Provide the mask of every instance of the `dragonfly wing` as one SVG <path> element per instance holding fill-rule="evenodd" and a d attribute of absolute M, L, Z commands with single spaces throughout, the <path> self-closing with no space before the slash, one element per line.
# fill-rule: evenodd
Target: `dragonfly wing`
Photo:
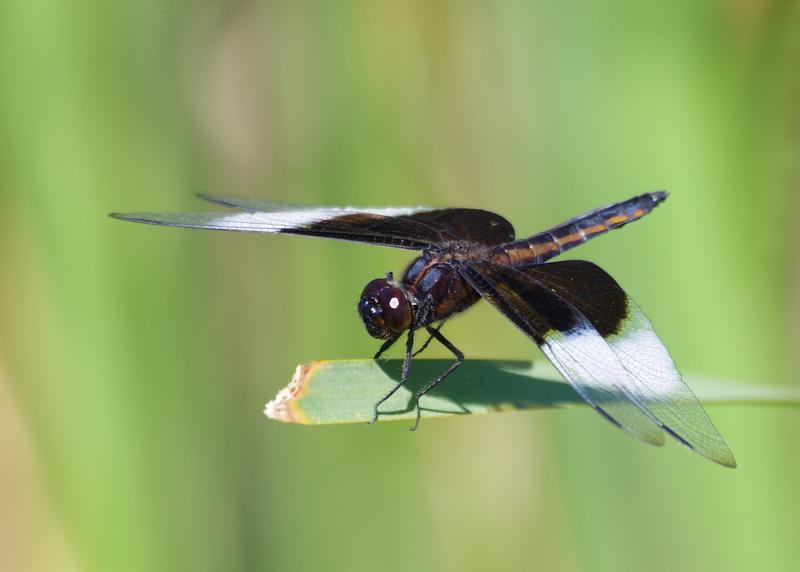
<path fill-rule="evenodd" d="M 691 391 L 683 381 L 670 356 L 641 310 L 608 274 L 594 264 L 582 261 L 567 261 L 537 266 L 521 270 L 494 264 L 472 263 L 464 267 L 467 277 L 482 294 L 516 324 L 530 335 L 554 365 L 585 399 L 607 417 L 629 433 L 651 443 L 659 443 L 653 429 L 662 431 L 698 453 L 720 464 L 733 467 L 736 463 L 732 453 Z"/>
<path fill-rule="evenodd" d="M 288 234 L 310 236 L 418 250 L 448 241 L 467 241 L 482 244 L 498 244 L 514 238 L 513 226 L 500 215 L 477 209 L 437 209 L 426 207 L 398 207 L 366 208 L 340 207 L 312 207 L 282 203 L 274 203 L 251 199 L 224 198 L 201 195 L 203 199 L 219 205 L 243 211 L 232 213 L 112 213 L 112 217 L 128 221 L 175 227 L 275 234 Z"/>

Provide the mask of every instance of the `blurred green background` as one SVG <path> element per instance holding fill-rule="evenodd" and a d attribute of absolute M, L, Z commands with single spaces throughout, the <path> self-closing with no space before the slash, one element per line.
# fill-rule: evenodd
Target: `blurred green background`
<path fill-rule="evenodd" d="M 796 384 L 800 269 L 797 195 L 800 116 L 800 7 L 796 1 L 388 2 L 3 0 L 0 10 L 0 567 L 4 570 L 754 570 L 796 570 L 800 562 L 800 413 L 782 408 L 712 407 L 710 413 L 738 457 L 739 469 L 725 470 L 677 447 L 649 448 L 615 430 L 587 409 L 429 421 L 414 435 L 403 424 L 309 428 L 268 422 L 261 408 L 288 380 L 296 364 L 318 358 L 370 357 L 376 348 L 354 313 L 357 297 L 366 281 L 407 264 L 409 253 L 307 239 L 150 228 L 107 219 L 108 211 L 205 209 L 193 196 L 198 191 L 324 204 L 476 206 L 506 214 L 522 236 L 592 208 L 662 187 L 673 195 L 653 216 L 575 251 L 605 267 L 647 311 L 682 370 L 723 379 Z M 446 328 L 468 357 L 541 359 L 537 349 L 489 307 L 478 307 Z"/>

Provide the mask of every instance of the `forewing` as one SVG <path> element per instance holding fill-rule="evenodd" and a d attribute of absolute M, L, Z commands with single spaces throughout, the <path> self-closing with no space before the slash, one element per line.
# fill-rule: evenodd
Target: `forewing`
<path fill-rule="evenodd" d="M 407 209 L 411 212 L 388 212 L 389 216 L 394 216 L 414 223 L 436 233 L 437 241 L 449 241 L 453 240 L 473 242 L 485 245 L 497 245 L 514 240 L 514 229 L 510 222 L 498 214 L 480 209 L 452 208 L 440 209 L 418 208 L 416 209 Z M 271 212 L 303 209 L 295 204 L 275 203 L 250 198 L 220 197 L 208 195 L 198 195 L 202 199 L 223 206 L 253 212 Z M 383 209 L 364 209 L 368 212 L 380 213 Z M 397 209 L 387 209 L 392 211 Z"/>
<path fill-rule="evenodd" d="M 422 207 L 410 207 L 363 209 L 332 207 L 303 207 L 294 205 L 262 203 L 260 211 L 244 206 L 254 201 L 248 201 L 240 206 L 245 212 L 173 213 L 134 213 L 126 214 L 112 213 L 112 217 L 124 220 L 149 224 L 188 228 L 276 234 L 287 234 L 311 236 L 419 250 L 442 241 L 441 234 L 437 229 L 415 220 L 410 216 L 433 210 Z M 220 204 L 231 205 L 216 201 Z"/>
<path fill-rule="evenodd" d="M 434 209 L 426 207 L 366 208 L 340 207 L 312 207 L 242 198 L 228 198 L 200 195 L 200 198 L 219 205 L 244 211 L 236 213 L 112 213 L 111 217 L 134 222 L 177 227 L 275 234 L 289 234 L 310 236 L 418 250 L 447 241 L 467 241 L 488 245 L 498 244 L 513 239 L 514 233 L 512 225 L 502 217 L 491 212 L 474 209 Z"/>
<path fill-rule="evenodd" d="M 575 308 L 521 272 L 506 266 L 480 262 L 464 264 L 461 271 L 466 280 L 487 300 L 537 343 L 551 362 L 571 384 L 579 395 L 607 419 L 630 434 L 651 444 L 660 445 L 664 442 L 663 434 L 657 423 L 632 400 L 625 387 L 616 380 L 625 374 L 611 350 L 599 336 L 583 336 L 592 330 L 592 325 Z M 577 340 L 586 340 L 587 343 L 577 344 Z"/>

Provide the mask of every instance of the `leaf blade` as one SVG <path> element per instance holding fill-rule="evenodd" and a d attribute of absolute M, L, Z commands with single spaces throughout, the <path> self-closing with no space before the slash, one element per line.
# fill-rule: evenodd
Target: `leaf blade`
<path fill-rule="evenodd" d="M 373 404 L 398 382 L 402 360 L 336 360 L 332 361 L 317 361 L 299 365 L 289 385 L 281 390 L 265 407 L 264 413 L 270 419 L 284 422 L 311 425 L 366 422 L 371 417 Z M 468 360 L 449 379 L 423 398 L 422 416 L 426 418 L 517 410 L 544 409 L 586 404 L 548 363 L 523 361 Z M 758 404 L 800 406 L 800 388 L 726 382 L 695 378 L 688 380 L 698 398 L 703 404 Z M 412 420 L 415 415 L 412 405 L 413 393 L 426 382 L 435 377 L 450 364 L 450 360 L 415 360 L 408 383 L 382 406 L 379 421 Z"/>

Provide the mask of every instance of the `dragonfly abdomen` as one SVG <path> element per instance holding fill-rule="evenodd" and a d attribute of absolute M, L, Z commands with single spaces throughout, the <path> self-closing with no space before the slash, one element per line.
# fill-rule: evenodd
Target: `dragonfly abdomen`
<path fill-rule="evenodd" d="M 628 200 L 596 209 L 568 220 L 548 230 L 526 238 L 495 247 L 492 251 L 492 257 L 497 261 L 508 265 L 521 267 L 540 264 L 595 237 L 639 219 L 650 212 L 667 197 L 667 192 L 660 191 L 641 195 Z"/>

